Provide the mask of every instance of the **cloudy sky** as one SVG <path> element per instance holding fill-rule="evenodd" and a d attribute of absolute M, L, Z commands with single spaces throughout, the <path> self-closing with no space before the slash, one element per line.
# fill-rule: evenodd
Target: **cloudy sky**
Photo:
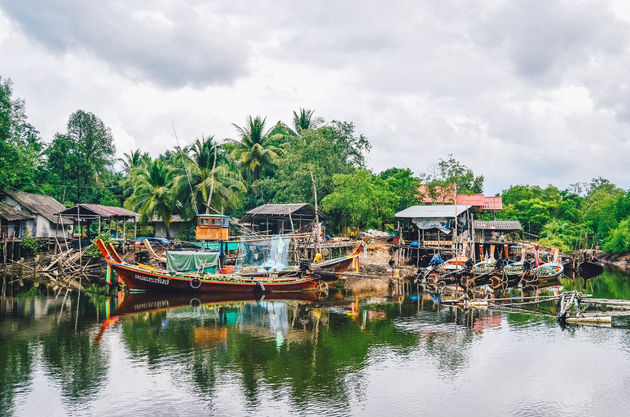
<path fill-rule="evenodd" d="M 204 134 L 222 138 L 236 136 L 232 123 L 243 124 L 247 115 L 266 115 L 269 122 L 291 121 L 292 111 L 305 106 L 324 119 L 351 120 L 373 145 L 367 164 L 376 172 L 393 166 L 408 167 L 418 173 L 426 171 L 439 158 L 450 153 L 486 178 L 485 191 L 490 194 L 516 183 L 567 185 L 601 175 L 628 189 L 630 181 L 630 3 L 605 1 L 494 0 L 490 1 L 266 1 L 252 2 L 179 0 L 175 1 L 0 0 L 0 76 L 13 79 L 15 95 L 26 100 L 28 116 L 47 142 L 57 131 L 63 131 L 69 115 L 78 109 L 94 112 L 112 129 L 119 154 L 139 147 L 155 155 L 175 145 L 172 122 L 183 145 Z"/>

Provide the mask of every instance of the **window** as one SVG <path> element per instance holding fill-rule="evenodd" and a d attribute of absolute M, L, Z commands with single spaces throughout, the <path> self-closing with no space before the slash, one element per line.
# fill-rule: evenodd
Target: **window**
<path fill-rule="evenodd" d="M 212 225 L 220 226 L 221 224 L 221 219 L 219 218 L 212 218 Z"/>
<path fill-rule="evenodd" d="M 203 225 L 209 225 L 209 220 L 211 219 L 202 217 L 200 219 L 200 223 L 198 224 Z"/>

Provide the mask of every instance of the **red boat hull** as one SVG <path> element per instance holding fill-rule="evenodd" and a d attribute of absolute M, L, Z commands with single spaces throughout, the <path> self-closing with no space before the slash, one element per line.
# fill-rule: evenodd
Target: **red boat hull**
<path fill-rule="evenodd" d="M 284 292 L 312 290 L 317 289 L 319 277 L 309 277 L 286 280 L 266 280 L 262 278 L 249 280 L 228 279 L 229 275 L 224 279 L 215 279 L 211 277 L 201 279 L 188 276 L 177 277 L 154 271 L 150 271 L 143 268 L 120 265 L 112 265 L 116 272 L 129 289 L 136 291 L 167 292 L 174 293 L 178 292 L 197 293 L 235 293 L 244 294 Z"/>

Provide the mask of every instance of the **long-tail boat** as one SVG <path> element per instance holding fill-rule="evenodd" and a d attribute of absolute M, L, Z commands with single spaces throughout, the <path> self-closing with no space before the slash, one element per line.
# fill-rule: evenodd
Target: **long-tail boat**
<path fill-rule="evenodd" d="M 131 291 L 155 291 L 176 293 L 181 292 L 208 293 L 265 293 L 315 290 L 319 287 L 320 277 L 311 273 L 306 265 L 301 265 L 300 269 L 280 276 L 276 273 L 269 273 L 264 276 L 244 276 L 237 273 L 228 274 L 212 273 L 185 273 L 168 271 L 141 264 L 134 265 L 126 262 L 122 259 L 111 244 L 105 244 L 100 238 L 95 243 L 109 265 Z"/>

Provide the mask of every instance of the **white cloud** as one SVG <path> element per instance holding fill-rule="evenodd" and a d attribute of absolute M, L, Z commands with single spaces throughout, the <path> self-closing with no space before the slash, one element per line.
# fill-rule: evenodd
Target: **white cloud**
<path fill-rule="evenodd" d="M 314 108 L 324 119 L 352 120 L 374 145 L 367 162 L 375 171 L 398 165 L 420 172 L 429 168 L 434 161 L 451 153 L 486 178 L 486 191 L 493 194 L 513 183 L 555 184 L 563 186 L 599 175 L 630 188 L 625 162 L 630 156 L 630 88 L 627 80 L 630 10 L 620 2 L 587 1 L 417 2 L 305 2 L 273 1 L 244 6 L 230 2 L 95 2 L 42 2 L 38 7 L 0 0 L 0 55 L 0 76 L 13 78 L 16 95 L 26 100 L 28 115 L 47 141 L 64 127 L 70 113 L 80 108 L 96 113 L 113 131 L 119 153 L 138 147 L 156 155 L 175 145 L 170 123 L 174 123 L 181 141 L 186 144 L 202 134 L 223 138 L 234 135 L 233 123 L 242 124 L 248 114 L 266 115 L 269 123 L 291 120 L 291 112 L 299 107 Z"/>

